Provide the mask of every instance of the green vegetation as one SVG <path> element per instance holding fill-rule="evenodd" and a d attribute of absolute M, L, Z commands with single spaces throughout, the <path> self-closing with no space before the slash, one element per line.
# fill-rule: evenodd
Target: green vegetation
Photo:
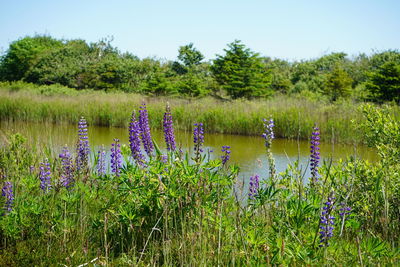
<path fill-rule="evenodd" d="M 287 265 L 300 266 L 383 265 L 396 266 L 400 264 L 400 211 L 400 161 L 400 126 L 389 110 L 366 106 L 362 109 L 365 119 L 361 126 L 369 144 L 378 150 L 381 159 L 373 164 L 352 158 L 339 162 L 336 166 L 327 161 L 319 169 L 318 181 L 307 182 L 296 162 L 274 178 L 262 177 L 259 188 L 253 182 L 251 197 L 247 195 L 247 187 L 237 182 L 238 167 L 224 165 L 221 160 L 206 161 L 206 154 L 196 161 L 188 160 L 195 155 L 172 151 L 165 157 L 157 150 L 144 166 L 133 163 L 128 146 L 120 147 L 126 160 L 119 176 L 111 172 L 102 176 L 94 166 L 101 158 L 91 160 L 89 166 L 82 169 L 65 169 L 66 163 L 51 154 L 51 149 L 29 147 L 21 135 L 10 136 L 0 148 L 0 176 L 3 189 L 0 204 L 5 207 L 0 220 L 0 266 L 76 266 L 87 263 L 115 266 L 188 266 L 242 266 Z M 45 158 L 49 159 L 51 174 L 51 188 L 43 191 L 40 186 L 47 171 L 40 173 Z M 66 170 L 70 171 L 75 182 L 67 188 L 62 183 Z M 327 240 L 321 240 L 321 231 L 332 231 Z M 179 116 L 179 107 L 172 112 L 174 117 Z M 276 128 L 284 127 L 277 121 Z M 10 187 L 13 193 L 11 201 Z M 329 229 L 320 227 L 333 226 Z M 311 134 L 311 126 L 307 131 Z"/>
<path fill-rule="evenodd" d="M 271 115 L 277 123 L 275 134 L 279 138 L 309 139 L 309 130 L 316 122 L 321 129 L 323 141 L 339 143 L 359 143 L 363 141 L 361 130 L 351 127 L 353 119 L 357 124 L 365 120 L 358 108 L 361 104 L 355 104 L 350 101 L 331 103 L 307 98 L 302 95 L 295 97 L 277 96 L 269 100 L 245 100 L 223 101 L 209 97 L 195 100 L 164 97 L 145 97 L 140 95 L 117 92 L 106 93 L 101 91 L 85 90 L 78 91 L 58 85 L 42 86 L 17 82 L 0 84 L 0 120 L 8 120 L 73 124 L 83 115 L 91 125 L 127 127 L 128 123 L 125 119 L 130 116 L 132 109 L 137 108 L 144 99 L 148 104 L 149 114 L 151 122 L 151 128 L 160 129 L 165 104 L 169 102 L 174 113 L 175 127 L 180 130 L 191 131 L 193 123 L 200 121 L 205 123 L 207 132 L 250 135 L 258 135 L 264 117 Z M 400 108 L 394 105 L 390 107 L 391 112 L 396 118 L 400 118 Z"/>
<path fill-rule="evenodd" d="M 392 101 L 399 102 L 400 60 L 400 53 L 396 50 L 378 52 L 369 56 L 362 54 L 350 58 L 344 53 L 332 53 L 315 59 L 293 62 L 261 56 L 237 40 L 229 44 L 223 55 L 217 55 L 215 59 L 205 62 L 202 54 L 192 43 L 181 46 L 178 50 L 177 61 L 168 61 L 151 58 L 140 59 L 129 53 L 123 53 L 111 45 L 111 40 L 104 39 L 98 42 L 89 44 L 82 40 L 58 40 L 48 36 L 23 37 L 11 43 L 9 48 L 0 58 L 0 81 L 22 81 L 42 85 L 60 84 L 74 89 L 115 90 L 157 96 L 174 96 L 197 97 L 212 96 L 225 99 L 248 98 L 268 98 L 277 94 L 291 95 L 296 94 L 308 95 L 312 94 L 318 98 L 333 101 L 344 99 L 379 102 Z"/>

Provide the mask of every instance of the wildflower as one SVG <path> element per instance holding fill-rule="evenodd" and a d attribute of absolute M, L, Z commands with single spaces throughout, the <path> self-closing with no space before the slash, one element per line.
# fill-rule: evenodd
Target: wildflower
<path fill-rule="evenodd" d="M 168 162 L 168 156 L 166 155 L 161 155 L 160 159 L 162 163 L 163 162 L 165 164 L 169 163 Z"/>
<path fill-rule="evenodd" d="M 264 132 L 262 135 L 262 136 L 265 140 L 265 146 L 268 148 L 270 148 L 272 143 L 272 141 L 275 137 L 274 136 L 273 127 L 275 126 L 274 122 L 272 118 L 269 119 L 271 120 L 263 119 L 264 124 Z"/>
<path fill-rule="evenodd" d="M 2 190 L 2 196 L 6 198 L 5 204 L 4 208 L 6 212 L 11 212 L 12 210 L 12 206 L 14 201 L 13 188 L 12 183 L 8 181 L 6 182 L 5 182 L 3 187 Z"/>
<path fill-rule="evenodd" d="M 231 151 L 230 150 L 230 146 L 222 146 L 222 147 L 221 151 L 225 154 L 221 156 L 222 163 L 224 166 L 229 159 L 230 159 L 230 155 Z"/>
<path fill-rule="evenodd" d="M 50 163 L 49 163 L 47 158 L 46 157 L 45 161 L 40 163 L 40 170 L 39 177 L 41 182 L 40 186 L 42 190 L 46 193 L 51 189 L 51 178 Z"/>
<path fill-rule="evenodd" d="M 194 131 L 194 144 L 195 158 L 197 162 L 200 158 L 201 151 L 202 153 L 203 151 L 202 146 L 204 142 L 204 136 L 203 123 L 195 123 L 194 126 L 195 126 Z"/>
<path fill-rule="evenodd" d="M 73 185 L 74 181 L 73 174 L 73 169 L 72 158 L 67 146 L 66 145 L 63 149 L 61 154 L 59 154 L 59 158 L 61 159 L 61 183 L 65 188 L 69 188 Z"/>
<path fill-rule="evenodd" d="M 122 157 L 120 148 L 119 139 L 116 139 L 115 137 L 114 142 L 112 145 L 111 152 L 111 168 L 113 173 L 118 177 L 120 176 L 120 170 L 122 163 Z"/>
<path fill-rule="evenodd" d="M 269 173 L 271 179 L 274 183 L 276 170 L 275 165 L 275 161 L 272 154 L 271 149 L 272 141 L 275 137 L 274 134 L 273 129 L 275 125 L 273 119 L 271 118 L 268 120 L 263 118 L 264 132 L 262 136 L 265 140 L 265 146 L 267 150 L 267 155 L 269 166 Z"/>
<path fill-rule="evenodd" d="M 351 209 L 352 211 L 351 207 L 348 206 L 343 202 L 340 203 L 339 215 L 342 220 L 347 220 L 349 215 L 351 214 Z"/>
<path fill-rule="evenodd" d="M 101 176 L 105 175 L 106 173 L 106 164 L 105 159 L 106 155 L 105 150 L 103 145 L 100 150 L 98 152 L 97 170 L 98 175 Z"/>
<path fill-rule="evenodd" d="M 176 148 L 174 132 L 173 125 L 172 115 L 171 114 L 170 107 L 167 103 L 166 110 L 165 114 L 164 112 L 163 125 L 164 135 L 167 148 L 168 151 L 174 151 Z"/>
<path fill-rule="evenodd" d="M 89 157 L 88 157 L 90 150 L 89 148 L 88 133 L 86 120 L 82 117 L 81 118 L 78 124 L 78 136 L 77 151 L 76 166 L 77 170 L 79 170 L 83 169 L 88 166 L 88 161 Z"/>
<path fill-rule="evenodd" d="M 254 199 L 258 194 L 259 186 L 259 175 L 255 175 L 250 177 L 249 187 L 249 191 L 248 195 L 250 199 Z"/>
<path fill-rule="evenodd" d="M 319 232 L 320 236 L 320 247 L 328 247 L 329 245 L 329 239 L 333 237 L 334 221 L 335 218 L 336 217 L 332 216 L 334 208 L 334 202 L 335 198 L 332 192 L 328 198 L 328 201 L 324 203 L 323 211 L 322 212 L 320 218 L 320 227 L 321 231 Z"/>
<path fill-rule="evenodd" d="M 311 150 L 310 161 L 310 165 L 312 180 L 314 182 L 318 182 L 319 178 L 318 167 L 320 158 L 320 154 L 319 150 L 320 150 L 319 146 L 320 144 L 319 139 L 320 141 L 320 135 L 319 128 L 315 125 L 313 129 L 312 135 L 311 138 L 311 147 L 310 145 Z"/>
<path fill-rule="evenodd" d="M 149 125 L 147 108 L 145 103 L 142 103 L 142 104 L 139 111 L 139 122 L 141 133 L 142 140 L 144 148 L 144 149 L 149 156 L 151 156 L 153 149 L 154 151 L 154 146 L 152 142 L 152 138 L 150 133 L 150 129 Z"/>
<path fill-rule="evenodd" d="M 129 140 L 130 144 L 131 154 L 133 158 L 139 165 L 143 165 L 144 163 L 144 157 L 142 154 L 140 144 L 140 137 L 141 131 L 139 123 L 136 119 L 136 116 L 134 111 L 132 112 L 131 121 L 129 127 Z"/>

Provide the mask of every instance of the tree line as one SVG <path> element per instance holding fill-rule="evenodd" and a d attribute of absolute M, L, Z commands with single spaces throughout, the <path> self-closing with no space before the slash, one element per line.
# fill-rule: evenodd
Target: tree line
<path fill-rule="evenodd" d="M 301 94 L 324 98 L 334 101 L 343 98 L 351 98 L 363 101 L 373 101 L 378 102 L 391 101 L 400 102 L 400 52 L 396 50 L 388 50 L 370 55 L 362 54 L 351 57 L 344 53 L 333 53 L 314 59 L 291 62 L 290 61 L 262 56 L 248 48 L 240 41 L 236 40 L 226 46 L 223 53 L 206 62 L 203 55 L 192 43 L 179 47 L 176 61 L 169 61 L 152 58 L 141 59 L 130 53 L 123 53 L 113 46 L 110 39 L 104 39 L 90 44 L 83 40 L 59 40 L 50 36 L 38 35 L 33 37 L 28 36 L 12 42 L 0 59 L 0 81 L 23 81 L 43 85 L 58 84 L 77 89 L 118 90 L 143 94 L 200 97 L 208 95 L 227 98 L 245 98 L 249 99 L 270 97 L 275 94 Z"/>

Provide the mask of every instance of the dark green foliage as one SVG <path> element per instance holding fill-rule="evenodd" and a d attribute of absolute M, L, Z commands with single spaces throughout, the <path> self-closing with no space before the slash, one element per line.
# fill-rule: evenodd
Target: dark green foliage
<path fill-rule="evenodd" d="M 225 53 L 224 57 L 218 54 L 216 59 L 213 62 L 211 69 L 216 80 L 229 95 L 234 98 L 247 97 L 245 98 L 262 97 L 266 97 L 271 95 L 272 91 L 270 90 L 271 78 L 270 72 L 263 67 L 262 60 L 258 54 L 253 52 L 238 40 L 236 40 L 228 45 L 228 49 L 224 49 Z"/>
<path fill-rule="evenodd" d="M 184 46 L 179 47 L 179 53 L 178 58 L 185 66 L 189 68 L 195 66 L 195 65 L 199 65 L 204 58 L 200 51 L 199 51 L 193 46 L 193 42 L 189 44 Z"/>
<path fill-rule="evenodd" d="M 33 37 L 26 37 L 18 40 L 11 43 L 9 48 L 6 53 L 1 59 L 0 64 L 0 80 L 7 81 L 15 81 L 19 80 L 24 79 L 27 73 L 42 55 L 48 53 L 53 49 L 59 48 L 63 45 L 61 41 L 54 39 L 49 36 L 42 36 L 38 35 Z"/>
<path fill-rule="evenodd" d="M 273 60 L 269 58 L 264 58 L 264 62 L 265 66 L 266 69 L 271 71 L 272 79 L 271 84 L 271 88 L 275 91 L 277 91 L 281 93 L 289 93 L 292 89 L 293 85 L 290 79 L 291 71 L 292 67 L 290 63 L 286 61 L 278 59 Z"/>
<path fill-rule="evenodd" d="M 380 66 L 373 72 L 369 74 L 369 80 L 366 84 L 366 88 L 371 92 L 371 100 L 384 101 L 395 101 L 400 104 L 400 59 L 399 62 L 391 61 L 385 62 Z"/>
<path fill-rule="evenodd" d="M 123 53 L 111 45 L 112 39 L 106 38 L 94 43 L 88 43 L 83 40 L 57 40 L 50 37 L 40 36 L 26 37 L 11 43 L 9 48 L 0 59 L 0 81 L 26 81 L 41 85 L 59 84 L 77 89 L 118 90 L 155 95 L 168 95 L 190 97 L 201 97 L 209 95 L 222 99 L 251 98 L 265 98 L 276 93 L 294 95 L 315 99 L 334 101 L 338 98 L 351 98 L 358 101 L 399 101 L 398 84 L 398 66 L 400 62 L 400 53 L 396 50 L 383 51 L 369 56 L 362 54 L 351 58 L 344 53 L 333 53 L 311 60 L 290 62 L 286 60 L 261 57 L 237 40 L 229 44 L 224 55 L 219 55 L 211 62 L 204 62 L 204 56 L 192 43 L 179 47 L 177 61 L 166 61 L 154 58 L 140 59 L 130 53 Z"/>
<path fill-rule="evenodd" d="M 68 42 L 64 45 L 45 54 L 41 55 L 37 62 L 31 68 L 27 75 L 26 80 L 30 82 L 41 84 L 52 84 L 57 83 L 74 88 L 82 88 L 84 79 L 83 74 L 88 65 L 93 59 L 93 54 L 90 53 L 90 47 L 82 40 L 76 40 Z"/>
<path fill-rule="evenodd" d="M 328 96 L 330 97 L 331 101 L 335 101 L 336 100 L 340 97 L 347 97 L 349 96 L 351 92 L 351 88 L 353 81 L 347 72 L 339 65 L 335 65 L 332 71 L 328 74 L 325 82 L 324 93 Z"/>

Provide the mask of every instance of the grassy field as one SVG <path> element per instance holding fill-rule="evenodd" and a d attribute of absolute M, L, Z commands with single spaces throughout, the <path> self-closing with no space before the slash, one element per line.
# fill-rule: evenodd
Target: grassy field
<path fill-rule="evenodd" d="M 299 266 L 365 266 L 382 265 L 397 266 L 400 262 L 399 236 L 400 230 L 399 203 L 400 165 L 400 125 L 391 115 L 370 106 L 364 109 L 365 121 L 362 126 L 366 133 L 366 140 L 379 151 L 380 159 L 374 164 L 354 159 L 344 160 L 334 165 L 316 163 L 317 174 L 309 179 L 310 183 L 303 182 L 305 178 L 295 163 L 278 175 L 270 163 L 269 170 L 275 176 L 251 178 L 252 184 L 244 185 L 237 180 L 239 169 L 220 160 L 206 161 L 207 155 L 200 152 L 201 142 L 196 143 L 199 153 L 194 155 L 173 150 L 164 156 L 155 148 L 148 160 L 142 161 L 133 156 L 132 148 L 122 146 L 119 154 L 118 145 L 114 145 L 114 155 L 108 172 L 103 172 L 98 167 L 110 160 L 99 155 L 94 161 L 86 158 L 84 131 L 81 123 L 78 150 L 71 148 L 58 156 L 51 155 L 51 150 L 29 146 L 24 138 L 18 134 L 6 137 L 0 149 L 0 179 L 2 190 L 0 204 L 3 208 L 0 218 L 0 266 L 81 266 L 85 264 L 95 266 L 262 266 L 266 265 Z M 117 154 L 125 158 L 124 165 L 116 165 Z M 273 161 L 273 155 L 267 150 L 268 157 Z M 63 98 L 50 98 L 61 102 Z"/>
<path fill-rule="evenodd" d="M 273 99 L 248 101 L 244 100 L 228 101 L 217 100 L 212 98 L 194 99 L 187 99 L 160 97 L 150 97 L 132 94 L 114 92 L 108 93 L 96 91 L 78 91 L 57 85 L 47 86 L 39 86 L 22 83 L 2 83 L 0 87 L 0 119 L 39 122 L 43 121 L 55 123 L 75 123 L 82 115 L 86 118 L 89 124 L 105 126 L 127 127 L 129 117 L 133 110 L 137 110 L 142 100 L 147 103 L 152 128 L 161 128 L 161 122 L 166 103 L 170 103 L 174 117 L 176 129 L 191 131 L 194 122 L 203 122 L 207 132 L 248 135 L 258 135 L 262 126 L 262 119 L 273 117 L 277 126 L 275 130 L 277 137 L 290 138 L 309 139 L 310 129 L 315 123 L 320 127 L 324 141 L 346 143 L 358 143 L 363 141 L 362 135 L 356 126 L 364 121 L 360 109 L 360 104 L 349 102 L 340 102 L 333 104 L 325 102 L 297 97 L 277 96 Z M 396 118 L 400 118 L 400 108 L 394 105 L 391 110 Z"/>

